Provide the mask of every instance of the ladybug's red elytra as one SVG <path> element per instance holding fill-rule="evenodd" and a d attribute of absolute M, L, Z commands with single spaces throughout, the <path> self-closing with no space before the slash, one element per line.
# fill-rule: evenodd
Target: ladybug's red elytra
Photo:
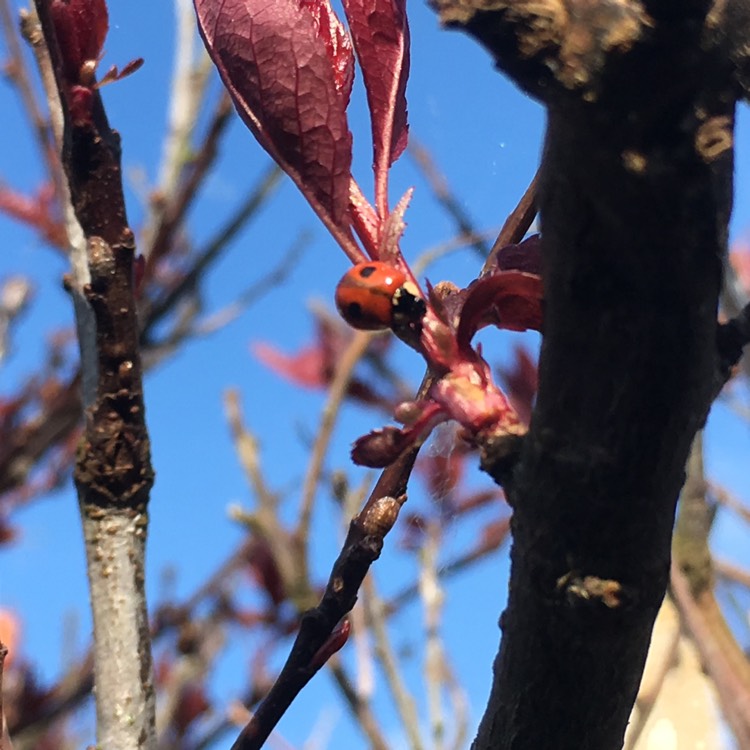
<path fill-rule="evenodd" d="M 394 311 L 394 297 L 407 281 L 406 274 L 382 261 L 370 261 L 357 264 L 350 269 L 343 277 L 336 288 L 335 301 L 340 314 L 349 325 L 359 330 L 383 330 L 391 327 Z"/>

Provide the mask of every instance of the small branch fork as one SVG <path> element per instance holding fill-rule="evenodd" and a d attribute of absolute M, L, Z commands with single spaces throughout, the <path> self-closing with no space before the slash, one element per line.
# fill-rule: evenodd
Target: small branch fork
<path fill-rule="evenodd" d="M 294 699 L 333 653 L 343 645 L 345 638 L 338 635 L 336 628 L 355 604 L 359 589 L 371 565 L 380 555 L 386 535 L 396 521 L 400 509 L 405 501 L 408 480 L 419 451 L 419 447 L 408 450 L 383 471 L 363 509 L 352 521 L 341 552 L 334 564 L 323 597 L 318 605 L 303 615 L 299 631 L 285 665 L 274 684 L 232 746 L 232 750 L 259 750 Z M 519 242 L 528 230 L 535 216 L 536 176 L 516 208 L 507 219 L 495 246 Z M 432 377 L 427 373 L 420 387 L 417 398 L 428 391 Z"/>
<path fill-rule="evenodd" d="M 147 522 L 146 508 L 153 477 L 145 419 L 133 275 L 135 245 L 132 231 L 128 227 L 122 188 L 119 135 L 110 128 L 97 88 L 91 87 L 82 93 L 91 97 L 86 116 L 73 113 L 75 92 L 58 41 L 48 1 L 36 0 L 36 7 L 53 68 L 63 114 L 62 161 L 68 181 L 73 209 L 85 237 L 87 271 L 78 269 L 68 282 L 72 293 L 85 301 L 93 314 L 93 328 L 77 313 L 84 382 L 85 428 L 74 473 L 84 531 L 94 627 L 94 650 L 98 745 L 113 750 L 156 747 L 154 688 L 144 584 L 144 557 Z"/>

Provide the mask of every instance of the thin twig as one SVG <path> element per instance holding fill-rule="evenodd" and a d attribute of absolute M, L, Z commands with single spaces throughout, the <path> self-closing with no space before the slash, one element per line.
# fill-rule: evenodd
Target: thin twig
<path fill-rule="evenodd" d="M 376 656 L 382 668 L 396 708 L 407 736 L 410 747 L 414 750 L 422 750 L 424 746 L 419 731 L 419 722 L 415 702 L 405 685 L 385 627 L 384 606 L 376 591 L 372 577 L 365 578 L 362 589 L 367 622 L 373 634 L 375 651 Z"/>
<path fill-rule="evenodd" d="M 337 363 L 322 413 L 319 427 L 313 447 L 301 493 L 301 502 L 295 534 L 306 548 L 316 493 L 333 430 L 341 406 L 345 397 L 357 363 L 361 360 L 372 340 L 373 333 L 357 330 Z"/>
<path fill-rule="evenodd" d="M 388 750 L 389 746 L 382 734 L 379 724 L 374 715 L 369 701 L 361 696 L 355 689 L 339 658 L 335 657 L 329 661 L 329 666 L 340 691 L 369 742 L 372 750 Z"/>
<path fill-rule="evenodd" d="M 470 550 L 458 556 L 440 567 L 439 572 L 441 580 L 445 580 L 462 572 L 475 563 L 498 550 L 506 540 L 510 531 L 510 519 L 505 519 L 499 523 L 497 533 L 484 537 Z M 419 592 L 418 584 L 410 584 L 389 599 L 387 603 L 387 610 L 388 616 L 401 610 L 406 604 L 415 599 Z"/>
<path fill-rule="evenodd" d="M 5 660 L 8 654 L 8 647 L 0 640 L 0 750 L 10 750 L 10 744 L 3 703 L 4 687 L 3 681 Z"/>
<path fill-rule="evenodd" d="M 484 268 L 487 269 L 491 263 L 494 256 L 501 248 L 509 244 L 519 243 L 528 231 L 537 213 L 537 196 L 539 176 L 539 171 L 537 171 L 516 207 L 507 218 L 491 249 Z"/>
<path fill-rule="evenodd" d="M 444 652 L 439 630 L 444 596 L 440 583 L 438 568 L 438 554 L 440 542 L 440 525 L 433 521 L 428 527 L 425 541 L 420 552 L 420 564 L 419 587 L 424 613 L 425 641 L 425 659 L 424 668 L 426 688 L 428 699 L 428 709 L 432 734 L 432 745 L 435 750 L 443 750 L 445 738 L 445 720 L 441 697 L 445 673 L 444 664 Z"/>
<path fill-rule="evenodd" d="M 474 224 L 458 199 L 450 189 L 448 182 L 437 166 L 434 159 L 426 147 L 411 135 L 407 151 L 423 175 L 432 191 L 435 198 L 445 211 L 454 221 L 461 237 L 473 238 L 467 243 L 483 258 L 487 257 L 489 249 L 481 234 L 476 231 Z"/>
<path fill-rule="evenodd" d="M 423 250 L 412 265 L 412 270 L 415 277 L 420 278 L 431 264 L 451 253 L 475 246 L 477 242 L 483 242 L 497 236 L 497 230 L 485 230 L 466 234 L 460 234 L 446 241 L 434 245 Z"/>
<path fill-rule="evenodd" d="M 714 484 L 711 488 L 716 501 L 739 516 L 745 522 L 750 524 L 750 508 L 724 488 Z"/>
<path fill-rule="evenodd" d="M 246 309 L 283 284 L 294 271 L 300 258 L 311 242 L 311 235 L 304 231 L 299 235 L 285 252 L 275 267 L 240 293 L 235 300 L 221 309 L 208 315 L 197 323 L 191 331 L 191 336 L 205 336 L 213 333 L 237 319 Z"/>
<path fill-rule="evenodd" d="M 737 583 L 746 588 L 750 589 L 750 571 L 735 564 L 722 560 L 714 559 L 714 570 L 718 575 L 727 580 Z"/>
<path fill-rule="evenodd" d="M 196 257 L 190 269 L 180 280 L 177 285 L 166 293 L 164 297 L 154 303 L 146 312 L 147 322 L 144 328 L 144 335 L 148 335 L 164 316 L 174 308 L 176 302 L 197 284 L 198 280 L 209 266 L 213 263 L 265 201 L 269 198 L 280 182 L 282 172 L 272 163 L 261 175 L 246 198 Z"/>
<path fill-rule="evenodd" d="M 22 102 L 33 128 L 42 158 L 46 164 L 49 178 L 57 188 L 62 184 L 62 167 L 53 141 L 50 124 L 43 112 L 36 95 L 16 31 L 17 23 L 13 18 L 8 0 L 0 0 L 0 22 L 3 27 L 7 51 L 9 58 L 6 63 L 6 75 L 16 85 Z M 60 193 L 56 191 L 58 198 Z"/>
<path fill-rule="evenodd" d="M 635 750 L 651 715 L 670 671 L 674 665 L 681 637 L 678 614 L 675 605 L 669 598 L 665 598 L 656 621 L 642 681 L 636 698 L 635 709 L 629 725 L 623 750 Z"/>
<path fill-rule="evenodd" d="M 452 745 L 453 750 L 461 750 L 466 747 L 466 741 L 468 733 L 469 721 L 469 705 L 465 691 L 459 683 L 454 671 L 446 658 L 443 665 L 445 671 L 444 676 L 444 680 L 453 709 L 453 713 L 455 726 L 455 733 Z"/>
<path fill-rule="evenodd" d="M 714 517 L 713 510 L 706 499 L 707 485 L 704 477 L 702 432 L 697 432 L 686 467 L 686 479 L 680 495 L 680 499 L 673 538 L 673 556 L 676 563 L 689 579 L 692 591 L 697 594 L 710 587 L 713 582 L 712 560 L 708 542 L 708 537 Z"/>
<path fill-rule="evenodd" d="M 319 661 L 316 657 L 326 646 L 336 625 L 353 606 L 360 586 L 369 567 L 379 555 L 388 529 L 374 520 L 384 498 L 398 504 L 397 497 L 404 501 L 407 482 L 418 452 L 416 448 L 404 454 L 383 471 L 362 512 L 352 521 L 342 550 L 334 565 L 321 602 L 303 616 L 298 634 L 287 661 L 273 686 L 233 745 L 234 750 L 259 750 L 283 714 L 296 696 L 322 666 L 326 659 Z M 391 513 L 393 522 L 396 515 Z"/>
<path fill-rule="evenodd" d="M 190 152 L 190 142 L 206 92 L 207 75 L 197 76 L 195 61 L 198 36 L 195 26 L 195 19 L 193 7 L 189 0 L 174 0 L 175 23 L 175 45 L 170 88 L 170 98 L 168 112 L 168 124 L 162 149 L 162 160 L 159 168 L 158 191 L 163 196 L 172 196 Z M 158 223 L 163 213 L 157 210 L 153 217 Z M 205 60 L 207 56 L 201 47 L 201 59 Z M 164 209 L 164 201 L 156 203 Z"/>
<path fill-rule="evenodd" d="M 734 638 L 711 591 L 707 590 L 696 597 L 692 594 L 689 581 L 674 563 L 671 570 L 671 592 L 680 612 L 683 623 L 695 643 L 704 666 L 716 686 L 724 715 L 733 731 L 738 749 L 747 750 L 750 746 L 750 667 L 743 651 Z"/>
<path fill-rule="evenodd" d="M 170 98 L 168 112 L 168 125 L 162 146 L 162 154 L 157 184 L 150 200 L 150 212 L 142 240 L 145 257 L 152 255 L 155 242 L 165 249 L 171 247 L 174 233 L 179 227 L 190 200 L 196 195 L 198 182 L 193 182 L 188 191 L 180 190 L 180 184 L 185 181 L 185 172 L 193 163 L 192 139 L 201 111 L 204 107 L 212 67 L 205 51 L 200 44 L 200 62 L 196 63 L 197 34 L 192 4 L 187 0 L 174 0 L 176 24 L 174 57 L 170 86 Z M 210 156 L 204 163 L 205 169 L 197 176 L 202 180 L 216 155 L 215 140 L 223 133 L 227 120 L 226 103 L 221 101 L 208 130 L 207 142 L 198 147 L 198 153 Z M 191 177 L 196 178 L 194 170 Z"/>
<path fill-rule="evenodd" d="M 191 163 L 189 172 L 171 201 L 169 207 L 163 212 L 161 220 L 151 236 L 149 244 L 144 253 L 147 258 L 147 268 L 150 268 L 171 249 L 171 239 L 176 229 L 180 226 L 187 211 L 198 193 L 198 189 L 216 158 L 220 141 L 230 121 L 233 110 L 230 100 L 226 92 L 222 91 L 202 142 L 198 147 L 195 157 Z"/>
<path fill-rule="evenodd" d="M 225 395 L 225 410 L 237 451 L 256 494 L 258 505 L 251 513 L 235 508 L 231 514 L 267 543 L 282 580 L 284 592 L 299 612 L 313 605 L 316 596 L 309 579 L 300 545 L 295 535 L 289 533 L 281 522 L 278 511 L 278 497 L 267 488 L 261 472 L 256 438 L 244 425 L 238 393 L 230 390 Z"/>

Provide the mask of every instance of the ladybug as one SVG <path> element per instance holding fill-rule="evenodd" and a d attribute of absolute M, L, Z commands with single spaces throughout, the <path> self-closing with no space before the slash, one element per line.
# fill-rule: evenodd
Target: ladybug
<path fill-rule="evenodd" d="M 383 330 L 389 328 L 392 324 L 396 301 L 401 297 L 399 290 L 407 283 L 407 277 L 403 272 L 381 261 L 372 261 L 356 264 L 343 277 L 336 288 L 335 299 L 337 309 L 346 322 L 354 328 L 362 330 Z"/>

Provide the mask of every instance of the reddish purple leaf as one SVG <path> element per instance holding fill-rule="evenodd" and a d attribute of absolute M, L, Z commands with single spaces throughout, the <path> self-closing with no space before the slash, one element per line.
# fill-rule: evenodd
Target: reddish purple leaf
<path fill-rule="evenodd" d="M 316 346 L 305 347 L 295 355 L 286 355 L 273 346 L 262 342 L 253 343 L 252 349 L 255 355 L 263 364 L 300 386 L 312 388 L 324 388 L 328 382 L 325 371 L 325 355 L 321 348 Z"/>
<path fill-rule="evenodd" d="M 542 324 L 542 298 L 543 292 L 541 279 L 538 275 L 512 271 L 499 271 L 482 277 L 471 284 L 467 289 L 456 336 L 459 347 L 468 349 L 472 338 L 475 332 L 486 325 L 494 325 L 502 329 L 517 331 L 529 329 L 540 331 Z"/>
<path fill-rule="evenodd" d="M 406 146 L 408 133 L 405 90 L 409 71 L 409 31 L 404 0 L 344 0 L 344 6 L 364 80 L 372 122 L 376 192 L 376 207 L 383 218 L 386 213 L 388 167 L 401 155 Z"/>
<path fill-rule="evenodd" d="M 349 37 L 325 0 L 212 0 L 194 0 L 201 34 L 241 117 L 262 145 L 292 178 L 327 226 L 349 231 L 349 193 L 352 137 L 347 124 L 346 111 L 353 74 L 353 59 Z"/>
<path fill-rule="evenodd" d="M 348 106 L 354 79 L 354 61 L 352 51 L 352 43 L 348 33 L 326 0 L 300 0 L 300 6 L 308 10 L 312 15 L 320 35 L 324 42 L 334 76 L 335 85 L 344 98 L 344 106 Z"/>
<path fill-rule="evenodd" d="M 541 276 L 541 235 L 534 234 L 517 244 L 505 245 L 493 251 L 486 263 L 482 276 L 490 275 L 499 271 L 517 270 Z"/>

